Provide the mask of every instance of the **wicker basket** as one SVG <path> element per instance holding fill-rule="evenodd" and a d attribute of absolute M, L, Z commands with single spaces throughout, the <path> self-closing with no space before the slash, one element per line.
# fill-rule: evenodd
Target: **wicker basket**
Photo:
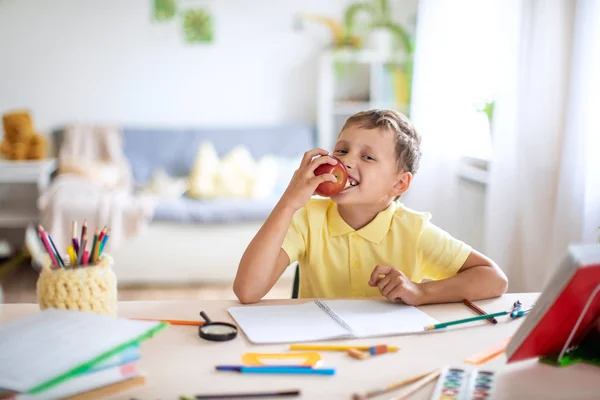
<path fill-rule="evenodd" d="M 117 280 L 112 267 L 113 261 L 111 257 L 105 254 L 100 258 L 96 264 L 56 269 L 44 266 L 37 281 L 37 296 L 40 309 L 53 308 L 85 311 L 102 314 L 116 316 L 117 300 Z"/>

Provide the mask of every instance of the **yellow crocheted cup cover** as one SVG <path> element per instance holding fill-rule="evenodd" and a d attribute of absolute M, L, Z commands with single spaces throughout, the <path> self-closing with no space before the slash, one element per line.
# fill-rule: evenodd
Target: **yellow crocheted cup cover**
<path fill-rule="evenodd" d="M 112 268 L 113 260 L 109 255 L 104 254 L 95 265 L 63 269 L 52 269 L 47 266 L 43 267 L 37 282 L 37 298 L 41 310 L 48 308 L 64 309 L 85 311 L 116 316 L 117 298 L 117 279 Z"/>

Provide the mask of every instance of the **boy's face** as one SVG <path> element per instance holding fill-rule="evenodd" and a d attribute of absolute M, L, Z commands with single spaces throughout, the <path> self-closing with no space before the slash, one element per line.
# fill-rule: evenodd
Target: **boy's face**
<path fill-rule="evenodd" d="M 333 196 L 332 200 L 339 204 L 387 204 L 393 198 L 401 194 L 408 189 L 412 177 L 410 173 L 398 170 L 398 165 L 395 148 L 396 144 L 394 132 L 384 129 L 366 129 L 355 126 L 350 126 L 343 131 L 337 141 L 332 154 L 341 160 L 346 167 L 349 175 L 349 181 L 352 185 L 337 195 Z"/>

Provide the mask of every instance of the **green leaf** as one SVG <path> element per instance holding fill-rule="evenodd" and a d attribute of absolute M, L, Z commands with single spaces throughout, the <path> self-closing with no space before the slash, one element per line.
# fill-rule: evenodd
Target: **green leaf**
<path fill-rule="evenodd" d="M 344 17 L 344 21 L 346 33 L 347 36 L 350 36 L 353 32 L 356 26 L 355 25 L 356 21 L 355 20 L 356 16 L 363 12 L 368 14 L 372 19 L 375 11 L 373 7 L 369 4 L 365 2 L 351 4 L 346 10 Z"/>
<path fill-rule="evenodd" d="M 407 55 L 412 55 L 414 51 L 414 44 L 412 39 L 405 29 L 398 24 L 393 23 L 389 22 L 382 25 L 382 27 L 389 29 L 396 37 L 399 42 L 403 47 Z"/>
<path fill-rule="evenodd" d="M 191 43 L 212 42 L 213 38 L 213 25 L 212 18 L 208 12 L 200 8 L 195 9 L 190 9 L 184 12 L 183 17 L 183 26 L 186 42 Z"/>
<path fill-rule="evenodd" d="M 176 0 L 154 0 L 154 7 L 153 9 L 154 19 L 158 21 L 164 21 L 168 20 L 173 19 L 176 14 Z"/>

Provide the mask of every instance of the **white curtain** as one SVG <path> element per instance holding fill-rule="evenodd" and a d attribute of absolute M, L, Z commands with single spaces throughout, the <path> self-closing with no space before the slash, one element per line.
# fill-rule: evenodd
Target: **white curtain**
<path fill-rule="evenodd" d="M 497 98 L 493 130 L 493 155 L 488 182 L 485 229 L 485 252 L 499 264 L 509 277 L 509 291 L 539 291 L 552 275 L 570 243 L 594 242 L 600 234 L 600 92 L 600 3 L 596 0 L 532 0 L 519 2 L 507 23 L 508 44 L 514 51 L 508 51 L 504 64 L 507 80 Z"/>
<path fill-rule="evenodd" d="M 435 224 L 455 235 L 460 227 L 458 167 L 473 135 L 483 134 L 480 123 L 487 124 L 486 116 L 476 112 L 477 102 L 483 101 L 493 93 L 501 60 L 496 49 L 500 22 L 499 1 L 461 0 L 420 0 L 417 14 L 416 49 L 414 68 L 413 88 L 410 117 L 422 137 L 422 162 L 411 187 L 402 200 L 409 207 L 431 213 Z"/>

